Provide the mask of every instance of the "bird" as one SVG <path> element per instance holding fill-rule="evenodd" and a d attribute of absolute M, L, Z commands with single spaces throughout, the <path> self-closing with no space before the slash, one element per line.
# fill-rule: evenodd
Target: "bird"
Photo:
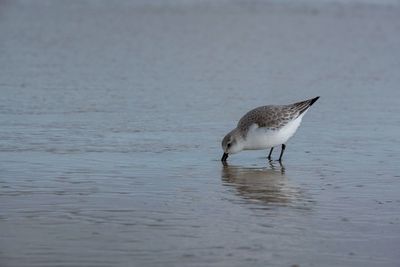
<path fill-rule="evenodd" d="M 235 154 L 244 150 L 259 150 L 271 148 L 267 157 L 271 162 L 272 158 L 272 152 L 275 147 L 281 145 L 281 152 L 278 161 L 282 162 L 282 157 L 286 148 L 286 142 L 294 135 L 301 123 L 303 117 L 311 106 L 320 98 L 318 96 L 314 98 L 286 105 L 273 105 L 261 106 L 251 110 L 244 115 L 239 121 L 235 129 L 226 134 L 221 143 L 223 151 L 222 162 L 226 163 L 227 159 L 230 154 Z"/>

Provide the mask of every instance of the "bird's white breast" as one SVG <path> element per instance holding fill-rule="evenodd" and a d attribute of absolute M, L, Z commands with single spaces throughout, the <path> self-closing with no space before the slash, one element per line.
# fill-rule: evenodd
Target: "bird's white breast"
<path fill-rule="evenodd" d="M 244 149 L 249 150 L 265 149 L 277 146 L 285 143 L 294 135 L 301 123 L 304 113 L 295 119 L 289 122 L 281 128 L 276 130 L 272 130 L 263 127 L 259 127 L 254 123 L 249 129 L 246 138 L 244 142 Z"/>

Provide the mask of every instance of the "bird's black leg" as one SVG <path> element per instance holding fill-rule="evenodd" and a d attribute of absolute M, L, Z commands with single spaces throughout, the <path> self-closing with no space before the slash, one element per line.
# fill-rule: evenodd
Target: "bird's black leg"
<path fill-rule="evenodd" d="M 271 157 L 273 149 L 273 147 L 271 147 L 268 157 L 267 157 L 269 161 L 271 161 Z"/>
<path fill-rule="evenodd" d="M 279 158 L 279 162 L 283 161 L 282 160 L 282 157 L 285 150 L 286 146 L 285 144 L 282 144 L 280 156 Z"/>

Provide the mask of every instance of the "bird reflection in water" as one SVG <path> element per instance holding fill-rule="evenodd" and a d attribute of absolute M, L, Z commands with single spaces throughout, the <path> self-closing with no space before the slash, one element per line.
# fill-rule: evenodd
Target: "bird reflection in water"
<path fill-rule="evenodd" d="M 260 202 L 264 204 L 274 204 L 287 205 L 297 198 L 299 196 L 299 192 L 295 188 L 290 185 L 286 175 L 284 166 L 281 164 L 276 165 L 270 162 L 270 167 L 260 168 L 252 168 L 236 166 L 232 166 L 227 164 L 223 166 L 221 178 L 224 183 L 224 185 L 233 187 L 241 197 L 247 200 Z"/>

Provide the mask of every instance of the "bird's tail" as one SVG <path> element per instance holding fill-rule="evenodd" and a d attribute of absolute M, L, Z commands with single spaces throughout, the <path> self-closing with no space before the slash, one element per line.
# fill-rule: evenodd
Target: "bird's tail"
<path fill-rule="evenodd" d="M 307 100 L 295 103 L 293 105 L 295 108 L 299 113 L 300 116 L 303 113 L 312 105 L 319 99 L 319 96 L 316 97 L 308 100 Z"/>

